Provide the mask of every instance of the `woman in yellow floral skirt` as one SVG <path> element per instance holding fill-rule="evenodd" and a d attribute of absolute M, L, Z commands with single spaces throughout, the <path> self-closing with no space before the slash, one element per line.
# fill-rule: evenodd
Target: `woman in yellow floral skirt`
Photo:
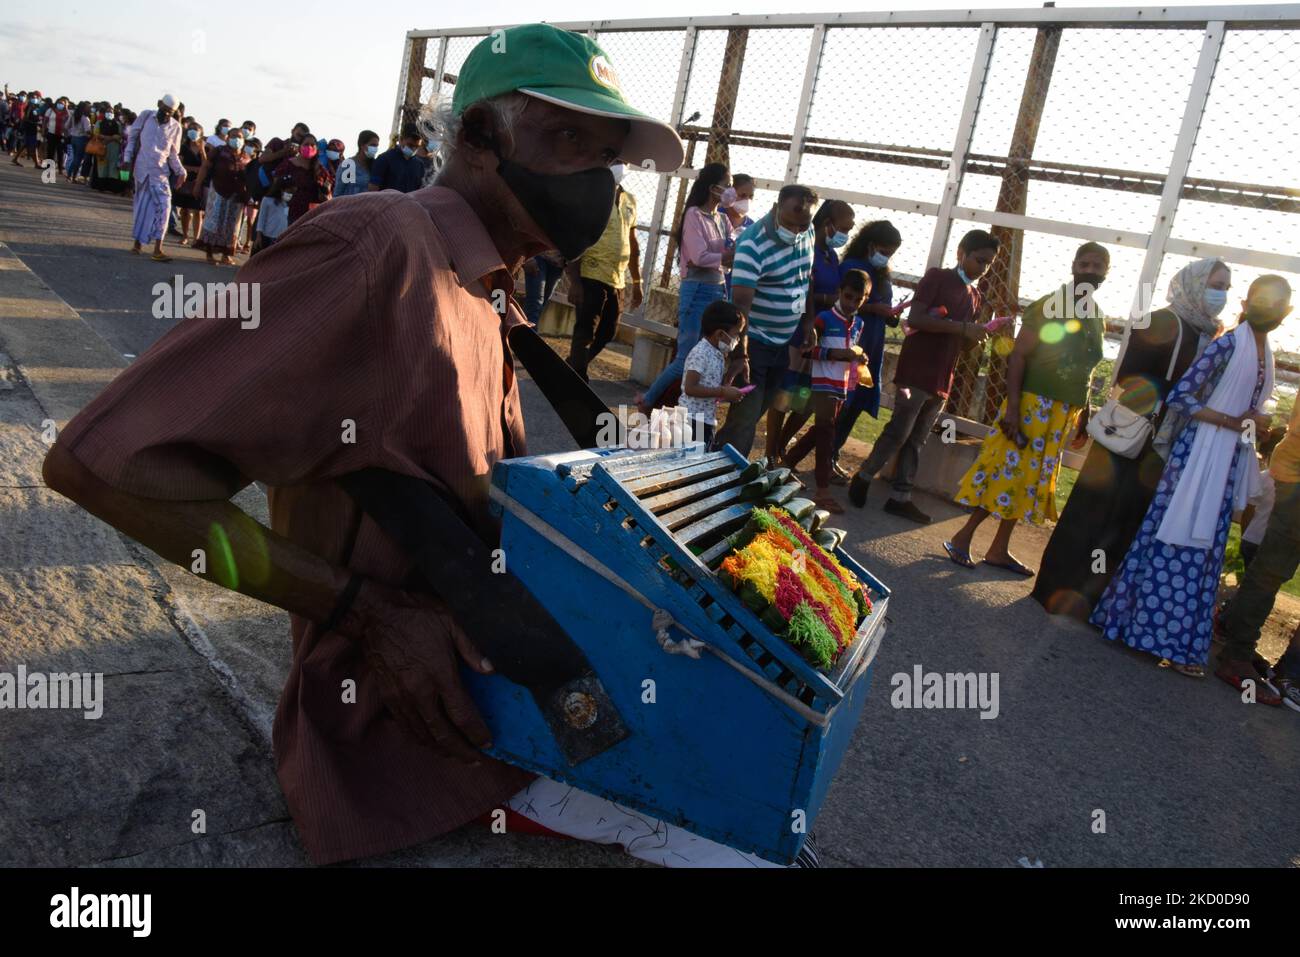
<path fill-rule="evenodd" d="M 992 514 L 1001 521 L 983 562 L 1028 577 L 1035 573 L 1009 552 L 1010 538 L 1017 522 L 1022 520 L 1037 524 L 1056 519 L 1055 489 L 1063 447 L 1075 432 L 1081 411 L 1086 407 L 1091 373 L 1101 358 L 1104 321 L 1091 296 L 1108 271 L 1109 254 L 1097 243 L 1084 243 L 1075 254 L 1072 281 L 1026 307 L 1007 369 L 1007 395 L 993 429 L 983 442 L 979 458 L 962 479 L 955 501 L 975 507 L 964 527 L 944 547 L 952 561 L 965 567 L 975 567 L 969 551 L 976 528 Z"/>

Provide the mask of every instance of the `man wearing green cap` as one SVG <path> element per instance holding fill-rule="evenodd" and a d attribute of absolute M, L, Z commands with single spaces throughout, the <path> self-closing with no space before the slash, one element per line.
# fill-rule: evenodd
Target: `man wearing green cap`
<path fill-rule="evenodd" d="M 411 561 L 348 496 L 336 480 L 370 466 L 413 476 L 444 488 L 483 537 L 499 533 L 488 507 L 489 475 L 497 459 L 526 454 L 518 388 L 503 334 L 526 319 L 512 301 L 512 272 L 527 258 L 552 248 L 575 258 L 602 234 L 613 206 L 615 160 L 671 172 L 681 164 L 684 149 L 672 128 L 629 107 L 604 52 L 584 36 L 537 25 L 505 30 L 482 42 L 466 58 L 451 107 L 438 112 L 445 163 L 436 184 L 414 192 L 373 192 L 315 208 L 235 276 L 260 291 L 258 322 L 196 317 L 180 322 L 67 425 L 45 460 L 46 483 L 157 553 L 215 582 L 290 612 L 293 657 L 272 730 L 278 776 L 307 854 L 319 864 L 383 853 L 443 834 L 498 808 L 542 779 L 484 756 L 488 730 L 461 684 L 458 669 L 493 670 L 435 597 L 411 583 Z M 271 527 L 263 527 L 229 500 L 254 480 L 268 485 Z M 236 301 L 214 315 L 243 316 Z"/>

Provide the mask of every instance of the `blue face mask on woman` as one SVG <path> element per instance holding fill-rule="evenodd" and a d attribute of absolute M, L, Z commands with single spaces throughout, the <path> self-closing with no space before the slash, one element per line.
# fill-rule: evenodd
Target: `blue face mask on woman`
<path fill-rule="evenodd" d="M 340 157 L 340 152 L 333 150 L 327 150 L 326 153 L 327 158 L 331 161 L 337 161 Z"/>
<path fill-rule="evenodd" d="M 836 231 L 828 240 L 828 246 L 832 249 L 838 249 L 843 247 L 848 241 L 848 234 L 841 231 Z"/>
<path fill-rule="evenodd" d="M 199 136 L 199 131 L 196 129 L 188 129 L 186 133 L 187 138 L 192 141 L 197 140 Z"/>
<path fill-rule="evenodd" d="M 881 269 L 887 266 L 889 261 L 889 257 L 878 251 L 871 253 L 868 261 L 870 266 L 877 269 Z"/>
<path fill-rule="evenodd" d="M 378 155 L 378 145 L 370 145 L 365 148 L 366 157 L 373 159 Z"/>
<path fill-rule="evenodd" d="M 404 156 L 409 159 L 414 155 L 416 151 L 414 148 L 407 146 L 402 146 L 401 149 Z"/>
<path fill-rule="evenodd" d="M 1223 309 L 1226 306 L 1228 295 L 1226 290 L 1207 288 L 1204 294 L 1204 301 L 1207 313 L 1211 316 L 1217 316 Z"/>

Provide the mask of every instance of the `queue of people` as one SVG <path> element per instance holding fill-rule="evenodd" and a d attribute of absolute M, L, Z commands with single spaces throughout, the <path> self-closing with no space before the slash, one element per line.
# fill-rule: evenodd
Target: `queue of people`
<path fill-rule="evenodd" d="M 139 114 L 116 104 L 45 97 L 36 90 L 6 93 L 0 104 L 0 142 L 14 165 L 23 166 L 25 159 L 41 170 L 53 167 L 65 181 L 132 198 L 134 208 L 132 252 L 142 253 L 147 246 L 154 261 L 171 261 L 163 247 L 168 234 L 176 236 L 176 245 L 204 251 L 209 262 L 234 267 L 237 254 L 251 254 L 274 243 L 290 223 L 332 198 L 388 189 L 409 193 L 423 186 L 437 166 L 438 142 L 427 142 L 416 125 L 407 124 L 390 150 L 380 153 L 381 137 L 371 129 L 360 132 L 351 157 L 342 139 L 315 137 L 306 123 L 297 123 L 286 138 L 258 139 L 256 123 L 248 119 L 237 126 L 224 117 L 209 129 L 170 94 Z M 258 223 L 268 210 L 270 222 Z"/>
<path fill-rule="evenodd" d="M 989 516 L 999 521 L 981 561 L 989 567 L 1036 580 L 1033 596 L 1046 610 L 1086 620 L 1108 638 L 1154 655 L 1162 666 L 1193 677 L 1205 677 L 1213 631 L 1232 637 L 1215 674 L 1236 688 L 1251 678 L 1263 683 L 1257 701 L 1300 708 L 1300 628 L 1283 660 L 1273 667 L 1253 651 L 1278 590 L 1297 570 L 1297 420 L 1274 453 L 1278 506 L 1250 522 L 1265 562 L 1248 568 L 1241 599 L 1220 614 L 1215 609 L 1230 522 L 1257 498 L 1263 479 L 1253 442 L 1281 438 L 1265 408 L 1275 388 L 1268 335 L 1290 310 L 1291 287 L 1279 276 L 1264 276 L 1250 286 L 1237 324 L 1226 331 L 1220 319 L 1231 283 L 1230 268 L 1219 258 L 1190 263 L 1171 279 L 1168 305 L 1136 321 L 1119 362 L 1117 403 L 1148 424 L 1146 440 L 1124 449 L 1106 441 L 1104 411 L 1089 411 L 1089 386 L 1102 354 L 1105 320 L 1094 297 L 1110 271 L 1109 251 L 1087 241 L 1074 254 L 1068 282 L 1025 307 L 1006 366 L 1006 397 L 977 457 L 959 484 L 954 501 L 971 509 L 967 522 L 943 546 L 951 562 L 974 569 L 973 540 Z M 642 413 L 680 393 L 713 448 L 729 444 L 749 456 L 759 421 L 767 416 L 766 455 L 794 469 L 813 454 L 814 500 L 831 514 L 845 511 L 830 486 L 848 484 L 848 503 L 863 508 L 873 479 L 893 463 L 884 511 L 923 525 L 932 521 L 912 500 L 922 453 L 948 400 L 961 353 L 978 348 L 1009 318 L 980 322 L 984 303 L 979 284 L 1001 249 L 997 237 L 976 228 L 960 239 L 955 263 L 928 270 L 909 299 L 896 304 L 888 265 L 904 238 L 887 220 L 855 227 L 852 206 L 788 184 L 761 219 L 739 226 L 737 184 L 752 185 L 719 163 L 699 170 L 675 232 L 680 282 L 676 357 L 636 401 Z M 855 475 L 839 467 L 838 454 L 861 413 L 879 416 L 886 329 L 898 326 L 906 309 L 905 334 L 892 380 L 893 414 Z M 1010 541 L 1018 524 L 1057 525 L 1037 571 L 1015 556 Z M 1083 447 L 1090 431 L 1096 437 L 1065 510 L 1057 516 L 1056 486 L 1067 447 Z"/>

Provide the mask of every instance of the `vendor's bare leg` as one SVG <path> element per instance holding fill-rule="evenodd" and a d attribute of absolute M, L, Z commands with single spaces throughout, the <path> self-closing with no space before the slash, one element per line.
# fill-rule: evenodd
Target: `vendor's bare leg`
<path fill-rule="evenodd" d="M 697 835 L 606 799 L 544 777 L 539 777 L 506 802 L 514 811 L 559 834 L 598 844 L 619 844 L 633 857 L 665 867 L 756 868 L 774 868 L 782 866 Z M 815 850 L 806 846 L 796 867 L 817 867 Z"/>

